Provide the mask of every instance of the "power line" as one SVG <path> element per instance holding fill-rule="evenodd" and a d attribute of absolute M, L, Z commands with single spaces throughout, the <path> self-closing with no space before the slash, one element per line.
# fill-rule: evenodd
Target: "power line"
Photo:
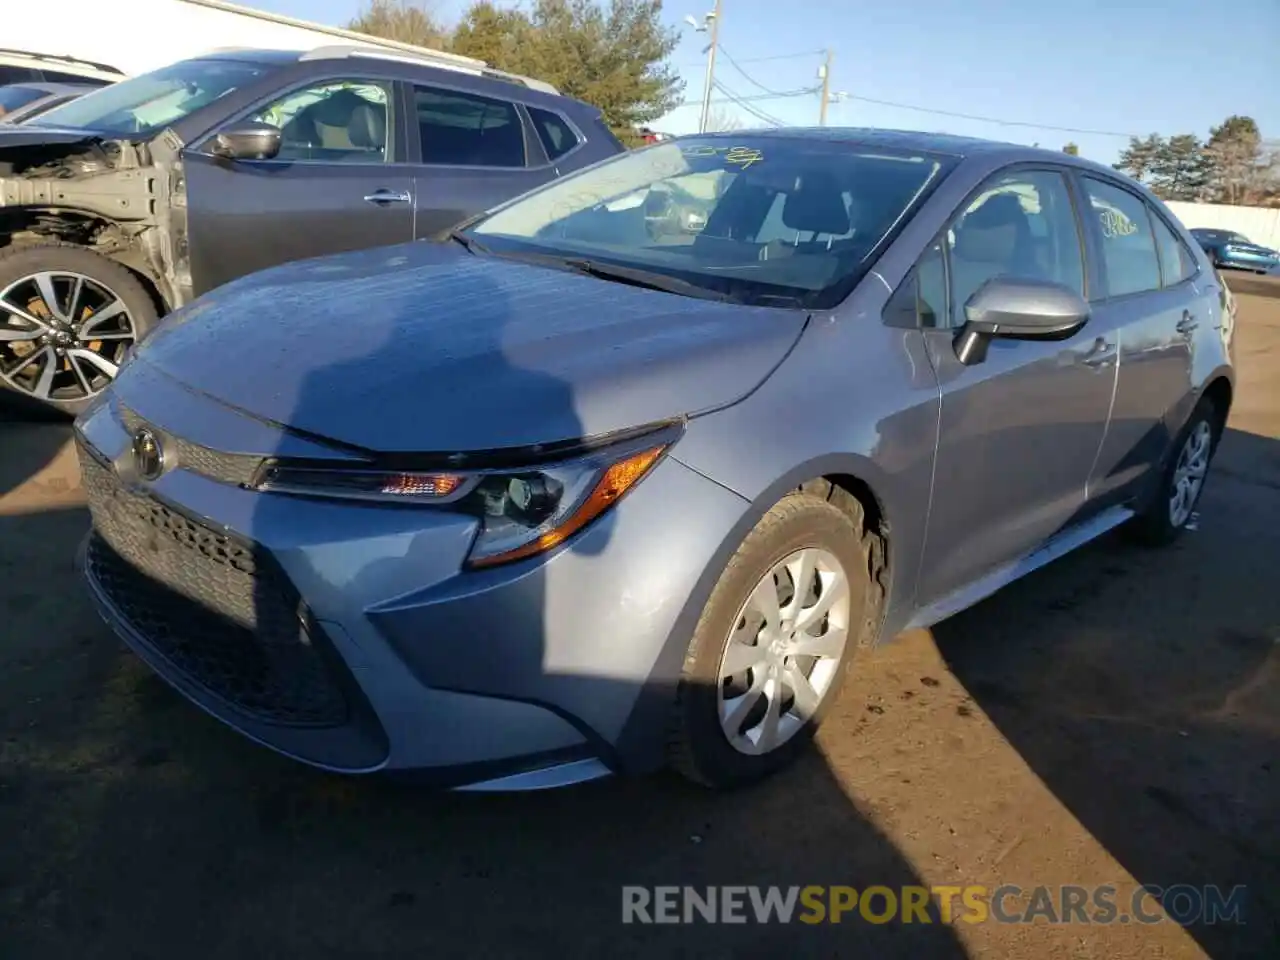
<path fill-rule="evenodd" d="M 795 89 L 791 91 L 780 92 L 773 94 L 762 94 L 736 95 L 732 98 L 727 96 L 718 97 L 711 100 L 712 103 L 742 102 L 757 102 L 781 99 L 787 99 L 804 96 L 812 96 L 820 90 L 818 86 Z M 699 106 L 703 101 L 699 100 L 686 100 L 676 106 Z"/>
<path fill-rule="evenodd" d="M 717 80 L 714 87 L 741 109 L 757 119 L 771 126 L 777 127 L 786 126 L 785 122 L 769 114 L 740 97 Z"/>
<path fill-rule="evenodd" d="M 739 63 L 756 63 L 803 58 L 824 55 L 824 50 L 805 51 L 742 59 Z M 698 62 L 675 63 L 676 67 L 701 67 L 704 63 Z"/>
<path fill-rule="evenodd" d="M 720 52 L 737 72 L 750 83 L 764 92 L 773 96 L 781 96 L 778 92 L 760 83 L 744 70 L 721 43 Z"/>
<path fill-rule="evenodd" d="M 1135 135 L 1129 133 L 1050 125 L 1023 121 L 1009 120 L 978 115 L 936 109 L 854 95 L 847 95 L 840 98 L 930 114 L 1010 126 L 1079 134 L 1116 137 L 1128 139 Z"/>

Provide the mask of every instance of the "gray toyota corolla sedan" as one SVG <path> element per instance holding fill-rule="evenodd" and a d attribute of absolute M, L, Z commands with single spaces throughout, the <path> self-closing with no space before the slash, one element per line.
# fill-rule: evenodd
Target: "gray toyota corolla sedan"
<path fill-rule="evenodd" d="M 1198 246 L 1159 200 L 1110 169 L 1058 153 L 940 136 L 857 130 L 783 131 L 671 140 L 603 162 L 498 208 L 439 243 L 421 242 L 296 263 L 240 279 L 173 314 L 127 363 L 113 386 L 78 422 L 77 438 L 94 525 L 83 560 L 100 613 L 145 661 L 196 704 L 258 742 L 318 767 L 342 772 L 415 771 L 445 785 L 485 790 L 543 787 L 672 765 L 702 783 L 730 787 L 776 771 L 803 749 L 861 648 L 948 616 L 1116 526 L 1153 545 L 1171 542 L 1191 519 L 1232 400 L 1231 301 Z"/>

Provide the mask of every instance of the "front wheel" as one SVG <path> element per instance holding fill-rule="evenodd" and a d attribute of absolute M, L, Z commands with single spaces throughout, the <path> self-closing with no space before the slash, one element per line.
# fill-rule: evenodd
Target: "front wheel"
<path fill-rule="evenodd" d="M 90 250 L 65 244 L 43 244 L 8 248 L 0 253 L 0 384 L 32 400 L 75 415 L 108 386 L 133 347 L 154 326 L 158 315 L 154 302 L 138 280 L 126 268 Z"/>
<path fill-rule="evenodd" d="M 876 533 L 864 532 L 860 504 L 842 490 L 827 486 L 819 492 L 793 492 L 769 510 L 740 546 L 722 574 L 695 628 L 678 694 L 669 754 L 672 765 L 689 779 L 716 788 L 739 786 L 769 775 L 795 760 L 836 698 L 848 665 L 873 628 L 879 603 L 878 565 L 883 553 Z"/>
<path fill-rule="evenodd" d="M 1173 542 L 1190 523 L 1201 495 L 1220 435 L 1222 422 L 1214 400 L 1203 396 L 1175 442 L 1172 455 L 1162 475 L 1159 491 L 1130 524 L 1129 529 L 1136 539 L 1149 545 L 1162 546 Z"/>

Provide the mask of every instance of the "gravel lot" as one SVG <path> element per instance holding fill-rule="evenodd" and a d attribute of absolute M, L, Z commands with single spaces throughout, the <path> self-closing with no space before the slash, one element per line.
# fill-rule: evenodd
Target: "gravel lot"
<path fill-rule="evenodd" d="M 526 796 L 440 795 L 401 785 L 322 777 L 252 746 L 187 705 L 137 663 L 96 621 L 73 569 L 73 551 L 86 526 L 66 425 L 3 408 L 0 425 L 0 955 L 9 958 L 175 958 L 456 956 L 631 955 L 1102 958 L 1280 957 L 1280 412 L 1280 280 L 1241 278 L 1238 401 L 1193 532 L 1171 551 L 1152 553 L 1108 537 L 935 629 L 911 633 L 867 661 L 824 730 L 820 750 L 789 776 L 736 795 L 710 795 L 665 776 Z M 1248 885 L 1243 925 L 869 924 L 853 916 L 838 926 L 625 926 L 620 923 L 622 884 L 1022 885 L 1115 883 L 1123 893 L 1138 883 Z"/>

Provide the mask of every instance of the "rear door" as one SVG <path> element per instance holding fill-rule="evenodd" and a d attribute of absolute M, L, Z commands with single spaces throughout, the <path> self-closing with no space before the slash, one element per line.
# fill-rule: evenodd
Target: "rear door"
<path fill-rule="evenodd" d="M 413 172 L 404 161 L 403 136 L 397 136 L 396 82 L 356 76 L 309 81 L 237 116 L 223 127 L 244 120 L 266 121 L 282 128 L 282 150 L 273 160 L 231 161 L 212 156 L 208 151 L 212 136 L 184 154 L 187 185 L 188 225 L 194 291 L 197 295 L 244 274 L 290 260 L 409 241 L 413 238 Z"/>
<path fill-rule="evenodd" d="M 940 385 L 941 405 L 934 489 L 918 598 L 923 606 L 937 601 L 1029 553 L 1077 520 L 1084 503 L 1086 484 L 1106 431 L 1115 377 L 1116 331 L 1092 319 L 1072 338 L 1061 342 L 993 340 L 984 361 L 968 366 L 956 358 L 955 343 L 967 299 L 988 280 L 998 277 L 1025 277 L 1056 282 L 1086 294 L 1086 276 L 1078 210 L 1065 172 L 1055 167 L 1024 167 L 996 175 L 975 193 L 917 270 L 921 280 L 921 302 L 932 305 L 922 334 Z"/>
<path fill-rule="evenodd" d="M 1186 417 L 1192 393 L 1193 354 L 1196 330 L 1213 322 L 1212 292 L 1196 279 L 1195 259 L 1162 218 L 1139 194 L 1110 179 L 1089 175 L 1080 177 L 1095 275 L 1096 298 L 1092 305 L 1094 319 L 1119 331 L 1120 362 L 1111 422 L 1088 487 L 1091 504 L 1097 510 L 1129 498 L 1167 451 L 1173 435 Z"/>
<path fill-rule="evenodd" d="M 413 231 L 417 238 L 431 238 L 472 216 L 555 178 L 556 170 L 515 101 L 476 94 L 466 90 L 439 85 L 416 84 L 408 88 L 407 107 L 410 157 L 414 162 L 415 217 Z"/>

